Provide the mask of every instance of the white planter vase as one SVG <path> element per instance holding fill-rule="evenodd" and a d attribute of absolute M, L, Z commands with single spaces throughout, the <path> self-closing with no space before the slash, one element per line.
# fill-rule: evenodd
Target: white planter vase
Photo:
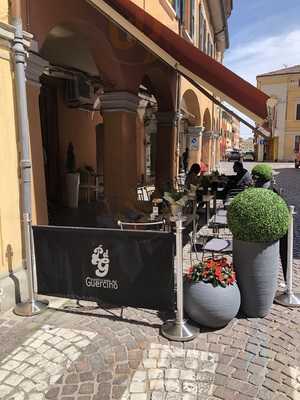
<path fill-rule="evenodd" d="M 66 181 L 66 196 L 65 203 L 66 201 L 66 206 L 70 208 L 78 208 L 79 192 L 80 178 L 80 174 L 78 173 L 67 173 L 65 177 Z"/>

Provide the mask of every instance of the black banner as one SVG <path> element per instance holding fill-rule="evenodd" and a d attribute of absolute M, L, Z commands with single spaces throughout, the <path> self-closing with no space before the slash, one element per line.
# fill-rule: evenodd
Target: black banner
<path fill-rule="evenodd" d="M 106 229 L 78 228 L 48 226 L 33 226 L 37 271 L 38 294 L 95 301 L 100 301 L 119 306 L 129 306 L 161 310 L 170 310 L 174 308 L 174 269 L 173 265 L 174 249 L 174 234 L 162 232 L 136 231 L 125 231 Z"/>

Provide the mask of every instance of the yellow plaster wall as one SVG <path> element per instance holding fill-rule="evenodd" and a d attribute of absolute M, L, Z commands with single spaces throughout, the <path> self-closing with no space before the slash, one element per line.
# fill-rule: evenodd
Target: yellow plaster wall
<path fill-rule="evenodd" d="M 284 160 L 294 160 L 295 156 L 294 151 L 294 147 L 295 135 L 291 134 L 286 134 L 284 140 Z"/>
<path fill-rule="evenodd" d="M 0 0 L 0 21 L 3 22 L 8 23 L 9 15 L 9 4 L 8 0 Z"/>
<path fill-rule="evenodd" d="M 178 23 L 176 19 L 175 13 L 172 8 L 172 7 L 168 2 L 168 0 L 133 0 L 133 2 L 157 19 L 162 22 L 171 29 L 177 32 L 178 30 Z"/>
<path fill-rule="evenodd" d="M 27 85 L 27 91 L 28 113 L 30 133 L 32 166 L 32 216 L 33 224 L 46 225 L 48 224 L 48 217 L 44 167 L 44 161 L 42 147 L 42 139 L 39 106 L 39 98 L 40 90 L 39 86 L 29 82 Z"/>
<path fill-rule="evenodd" d="M 13 252 L 12 264 L 13 268 L 22 266 L 22 247 L 20 219 L 20 200 L 19 189 L 18 166 L 17 140 L 14 99 L 14 87 L 12 77 L 11 64 L 9 58 L 9 50 L 0 47 L 0 133 L 0 168 L 1 172 L 0 187 L 0 274 L 7 273 L 9 269 L 6 257 L 7 246 L 10 245 Z M 4 2 L 1 2 L 2 7 Z"/>
<path fill-rule="evenodd" d="M 293 131 L 297 130 L 300 134 L 300 120 L 296 120 L 296 105 L 300 103 L 300 87 L 297 87 L 293 88 L 289 88 L 288 92 L 288 96 L 287 117 L 287 123 L 286 125 L 287 131 Z"/>
<path fill-rule="evenodd" d="M 65 165 L 67 153 L 67 149 L 70 142 L 72 142 L 74 146 L 74 151 L 76 159 L 76 168 L 84 167 L 86 165 L 91 166 L 96 171 L 97 167 L 96 158 L 96 125 L 101 122 L 101 120 L 96 112 L 92 120 L 92 113 L 80 110 L 76 108 L 70 108 L 66 106 L 61 92 L 58 98 L 58 118 L 60 146 L 61 171 L 65 171 Z"/>

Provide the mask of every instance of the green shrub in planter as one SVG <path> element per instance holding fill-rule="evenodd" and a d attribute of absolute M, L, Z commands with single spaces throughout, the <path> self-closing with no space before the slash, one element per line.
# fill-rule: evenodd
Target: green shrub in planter
<path fill-rule="evenodd" d="M 276 241 L 285 235 L 288 229 L 289 221 L 289 211 L 287 206 L 280 196 L 268 189 L 256 188 L 252 188 L 246 190 L 235 197 L 228 209 L 228 225 L 235 239 L 251 242 L 259 242 Z"/>
<path fill-rule="evenodd" d="M 239 194 L 232 202 L 229 207 L 228 214 L 228 224 L 233 234 L 233 262 L 237 276 L 237 282 L 241 292 L 241 309 L 246 316 L 254 318 L 263 317 L 269 313 L 274 299 L 277 287 L 277 280 L 279 268 L 279 239 L 284 236 L 287 231 L 289 223 L 289 211 L 287 206 L 280 196 L 268 189 L 258 188 L 251 188 Z"/>
<path fill-rule="evenodd" d="M 257 164 L 252 170 L 252 176 L 264 181 L 266 181 L 266 182 L 271 180 L 273 175 L 273 171 L 271 166 L 267 164 Z"/>

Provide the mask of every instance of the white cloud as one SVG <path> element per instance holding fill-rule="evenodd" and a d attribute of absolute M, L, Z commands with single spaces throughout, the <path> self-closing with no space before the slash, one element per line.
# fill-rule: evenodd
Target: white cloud
<path fill-rule="evenodd" d="M 266 38 L 261 38 L 251 42 L 236 47 L 229 50 L 228 51 L 225 56 L 225 65 L 234 72 L 251 83 L 256 87 L 256 77 L 257 75 L 284 68 L 287 66 L 292 66 L 300 63 L 300 30 L 297 29 L 287 33 Z M 251 136 L 251 131 L 241 123 L 241 135 L 246 137 Z"/>
<path fill-rule="evenodd" d="M 300 30 L 295 30 L 289 33 L 256 40 L 238 47 L 232 49 L 227 52 L 225 58 L 225 65 L 239 75 L 256 86 L 256 76 L 274 70 L 284 68 L 285 65 L 290 66 L 297 64 L 300 64 Z"/>

